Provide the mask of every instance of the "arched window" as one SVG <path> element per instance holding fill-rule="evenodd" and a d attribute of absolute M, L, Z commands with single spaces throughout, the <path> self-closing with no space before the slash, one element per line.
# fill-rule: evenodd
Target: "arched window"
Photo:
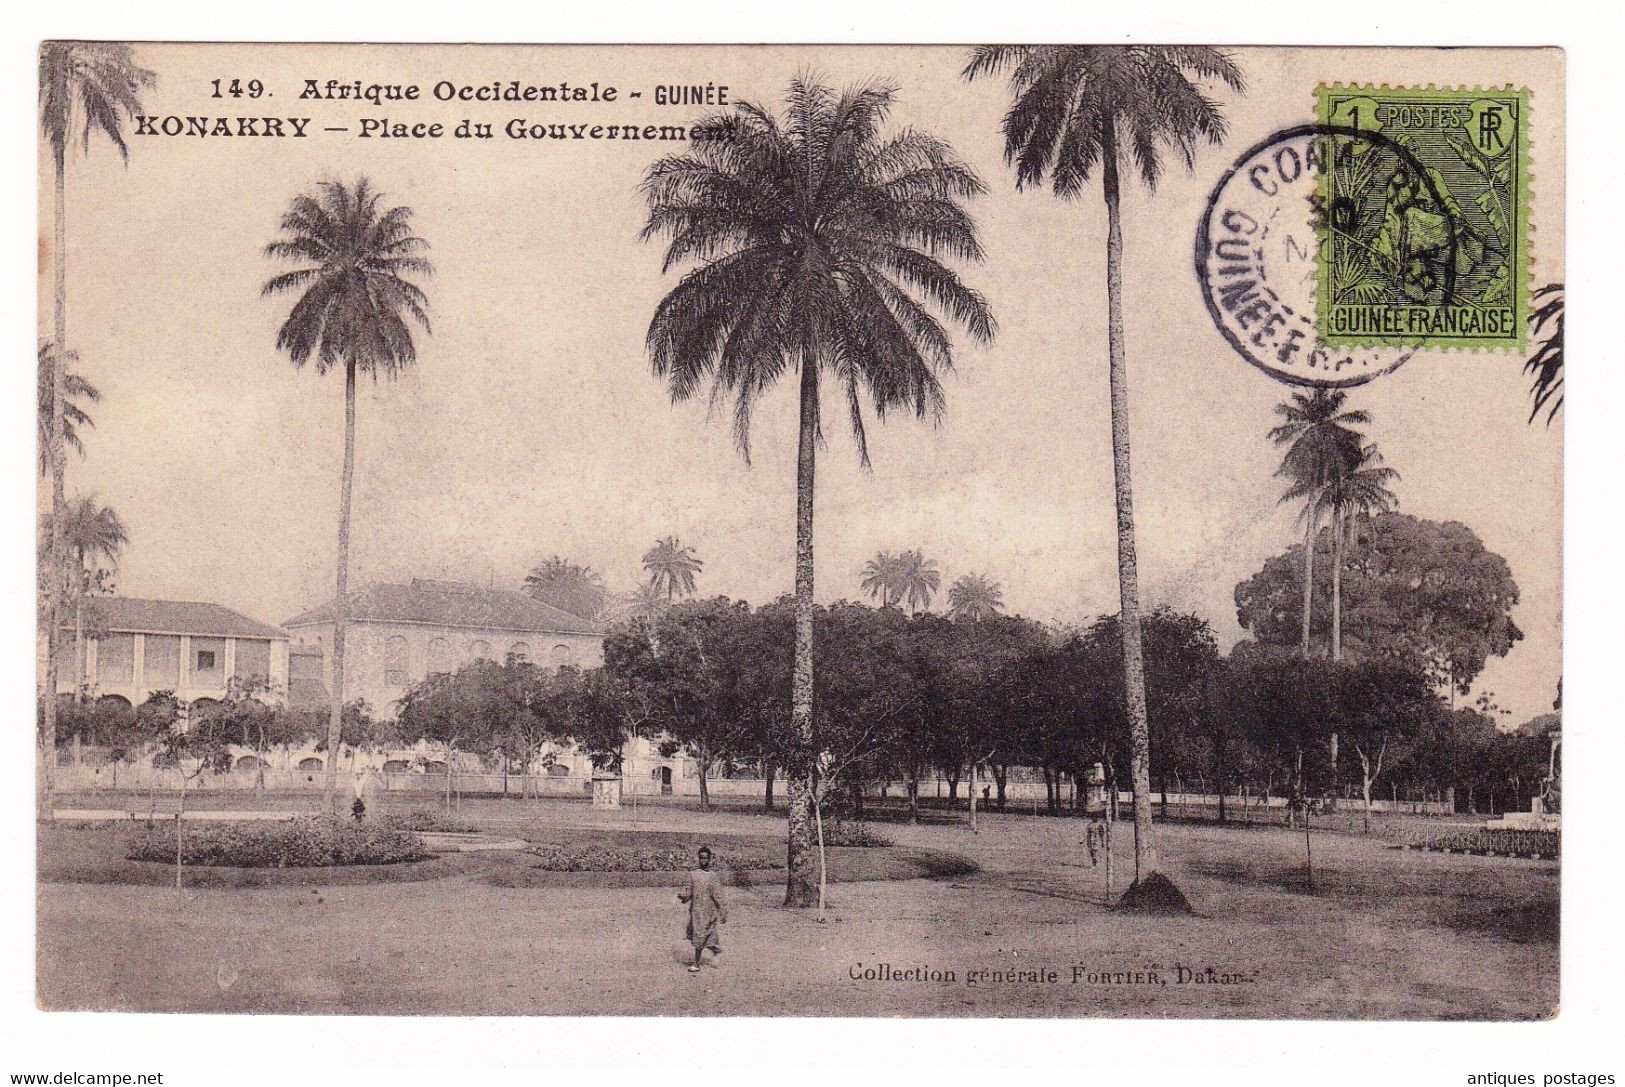
<path fill-rule="evenodd" d="M 427 671 L 429 675 L 443 674 L 451 671 L 450 648 L 446 638 L 436 637 L 429 641 L 427 649 Z"/>
<path fill-rule="evenodd" d="M 490 659 L 490 650 L 489 643 L 484 640 L 476 640 L 471 643 L 469 655 L 471 660 L 477 661 Z"/>
<path fill-rule="evenodd" d="M 300 760 L 298 764 L 298 770 L 308 772 L 319 771 L 323 769 L 323 759 L 311 756 Z"/>
<path fill-rule="evenodd" d="M 560 643 L 554 646 L 551 652 L 551 662 L 555 668 L 573 667 L 577 664 L 576 652 L 570 645 Z"/>
<path fill-rule="evenodd" d="M 246 755 L 237 759 L 234 768 L 237 771 L 246 772 L 258 770 L 265 765 L 262 760 L 255 756 L 250 755 Z"/>
<path fill-rule="evenodd" d="M 385 641 L 384 654 L 385 684 L 389 686 L 405 686 L 407 682 L 408 660 L 408 649 L 406 639 L 396 634 Z"/>
<path fill-rule="evenodd" d="M 382 769 L 385 774 L 397 774 L 410 772 L 410 763 L 405 760 L 397 759 L 386 761 Z"/>
<path fill-rule="evenodd" d="M 530 654 L 530 648 L 527 642 L 520 641 L 513 644 L 508 651 L 509 655 L 521 661 L 528 661 Z"/>

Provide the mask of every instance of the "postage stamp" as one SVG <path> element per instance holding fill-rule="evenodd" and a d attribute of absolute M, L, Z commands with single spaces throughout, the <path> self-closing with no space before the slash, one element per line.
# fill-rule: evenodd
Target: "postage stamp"
<path fill-rule="evenodd" d="M 1317 91 L 1319 122 L 1328 129 L 1371 137 L 1342 136 L 1319 178 L 1317 326 L 1327 345 L 1406 345 L 1418 348 L 1522 348 L 1528 327 L 1530 149 L 1528 133 L 1529 91 L 1502 89 L 1322 85 Z"/>

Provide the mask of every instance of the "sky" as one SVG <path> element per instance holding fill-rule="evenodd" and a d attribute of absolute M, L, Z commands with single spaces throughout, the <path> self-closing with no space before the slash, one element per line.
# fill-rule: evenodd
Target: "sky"
<path fill-rule="evenodd" d="M 274 343 L 288 301 L 259 297 L 275 266 L 262 254 L 291 198 L 324 178 L 366 175 L 414 214 L 437 271 L 428 283 L 434 332 L 419 339 L 419 365 L 397 381 L 361 386 L 350 583 L 440 576 L 517 589 L 530 565 L 555 552 L 592 565 L 620 590 L 640 579 L 639 557 L 657 537 L 675 533 L 706 561 L 700 591 L 763 602 L 790 590 L 794 558 L 794 386 L 785 384 L 758 407 L 750 465 L 734 450 L 729 419 L 698 402 L 674 405 L 651 371 L 642 342 L 652 310 L 677 273 L 662 274 L 659 246 L 640 241 L 642 172 L 674 144 L 356 138 L 360 117 L 417 121 L 687 123 L 700 109 L 653 105 L 657 85 L 725 84 L 730 98 L 777 103 L 788 78 L 805 69 L 837 85 L 877 77 L 898 86 L 894 120 L 945 138 L 990 190 L 970 204 L 988 253 L 961 274 L 988 297 L 1000 334 L 985 348 L 961 338 L 940 426 L 897 417 L 868 431 L 873 470 L 863 471 L 834 404 L 817 470 L 817 596 L 858 598 L 859 568 L 877 551 L 921 547 L 950 580 L 965 572 L 991 572 L 1012 612 L 1074 623 L 1116 610 L 1117 588 L 1105 350 L 1104 213 L 1096 188 L 1074 203 L 1015 189 L 997 128 L 1008 98 L 1003 82 L 963 83 L 964 51 L 947 48 L 328 47 L 139 45 L 137 57 L 159 75 L 144 104 L 151 115 L 301 116 L 353 130 L 300 140 L 133 137 L 127 166 L 105 142 L 71 161 L 68 197 L 69 340 L 103 397 L 68 486 L 114 505 L 132 535 L 116 583 L 126 595 L 213 600 L 273 624 L 332 597 L 343 417 L 342 375 L 295 369 Z M 1199 612 L 1227 645 L 1238 638 L 1233 587 L 1299 536 L 1295 510 L 1280 506 L 1271 412 L 1291 392 L 1237 356 L 1208 318 L 1192 266 L 1192 241 L 1207 193 L 1240 151 L 1277 129 L 1311 120 L 1316 82 L 1522 84 L 1534 92 L 1535 283 L 1562 279 L 1563 155 L 1560 57 L 1483 51 L 1241 50 L 1247 93 L 1213 90 L 1232 128 L 1224 146 L 1202 150 L 1190 174 L 1174 167 L 1153 195 L 1136 186 L 1124 193 L 1125 302 L 1135 493 L 1144 602 Z M 1479 679 L 1516 722 L 1548 709 L 1561 671 L 1562 424 L 1528 426 L 1528 383 L 1512 353 L 1425 353 L 1351 394 L 1393 468 L 1402 512 L 1465 523 L 1508 562 L 1523 595 L 1514 615 L 1526 638 Z M 430 89 L 438 80 L 617 86 L 615 103 L 435 102 Z M 298 99 L 305 79 L 419 84 L 421 100 L 381 105 Z M 42 328 L 49 328 L 49 173 L 42 163 Z M 259 99 L 209 98 L 212 79 L 260 79 L 271 92 Z"/>

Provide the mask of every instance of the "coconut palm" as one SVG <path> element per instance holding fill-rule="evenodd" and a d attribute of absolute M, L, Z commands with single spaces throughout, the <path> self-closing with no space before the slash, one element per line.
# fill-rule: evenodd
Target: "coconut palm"
<path fill-rule="evenodd" d="M 882 607 L 893 607 L 901 597 L 898 574 L 900 569 L 899 558 L 888 551 L 881 551 L 865 563 L 860 575 L 860 587 L 870 598 L 878 601 Z"/>
<path fill-rule="evenodd" d="M 86 665 L 84 623 L 85 600 L 99 588 L 105 588 L 106 578 L 117 570 L 120 555 L 129 541 L 128 532 L 115 511 L 109 506 L 101 505 L 95 495 L 84 495 L 69 503 L 64 525 L 64 542 L 73 565 L 71 584 L 67 591 L 72 594 L 75 606 L 75 626 L 76 692 L 83 693 L 86 681 Z"/>
<path fill-rule="evenodd" d="M 658 586 L 651 582 L 646 582 L 639 585 L 621 599 L 621 608 L 628 619 L 641 619 L 652 624 L 665 611 L 668 605 L 667 597 Z"/>
<path fill-rule="evenodd" d="M 72 351 L 64 353 L 63 391 L 61 422 L 63 447 L 83 455 L 84 451 L 81 429 L 94 427 L 95 423 L 82 403 L 99 403 L 100 391 L 71 367 L 78 362 L 78 355 Z M 54 417 L 53 411 L 56 392 L 56 365 L 58 356 L 52 343 L 41 343 L 38 352 L 38 438 L 39 470 L 42 477 L 50 471 L 52 458 L 51 451 Z"/>
<path fill-rule="evenodd" d="M 962 575 L 948 589 L 949 610 L 948 617 L 953 620 L 981 621 L 997 615 L 1004 607 L 1001 585 L 987 573 Z"/>
<path fill-rule="evenodd" d="M 1333 660 L 1342 660 L 1342 639 L 1341 578 L 1346 548 L 1351 543 L 1355 527 L 1358 523 L 1375 515 L 1393 510 L 1398 500 L 1389 487 L 1400 478 L 1396 470 L 1384 466 L 1382 455 L 1374 443 L 1361 448 L 1358 461 L 1346 465 L 1326 484 L 1321 500 L 1329 518 L 1333 540 L 1331 654 Z"/>
<path fill-rule="evenodd" d="M 1553 327 L 1526 363 L 1523 370 L 1532 377 L 1531 393 L 1533 402 L 1529 423 L 1543 410 L 1547 409 L 1546 424 L 1550 424 L 1564 403 L 1564 283 L 1553 283 L 1539 289 L 1533 296 L 1540 306 L 1530 316 L 1533 333 L 1538 336 L 1549 324 Z"/>
<path fill-rule="evenodd" d="M 982 296 L 964 284 L 944 259 L 980 260 L 982 249 L 961 200 L 984 191 L 980 181 L 946 144 L 917 129 L 883 133 L 896 93 L 890 86 L 858 85 L 841 93 L 800 76 L 789 84 L 783 115 L 749 102 L 701 122 L 729 138 L 700 141 L 651 165 L 642 188 L 650 207 L 643 238 L 667 237 L 664 268 L 693 264 L 657 307 L 646 339 L 655 371 L 679 402 L 709 384 L 713 401 L 732 400 L 736 443 L 748 463 L 753 406 L 783 376 L 794 373 L 799 387 L 792 725 L 803 748 L 789 776 L 787 906 L 812 906 L 818 893 L 811 848 L 816 764 L 813 724 L 813 528 L 815 449 L 820 433 L 820 391 L 827 381 L 844 402 L 861 463 L 868 466 L 864 404 L 879 418 L 904 409 L 923 419 L 938 417 L 945 407 L 939 375 L 952 367 L 952 344 L 932 307 L 984 343 L 993 337 L 994 323 Z"/>
<path fill-rule="evenodd" d="M 602 576 L 589 565 L 577 563 L 556 554 L 537 564 L 526 576 L 523 588 L 528 595 L 578 616 L 594 621 L 603 619 L 609 600 Z"/>
<path fill-rule="evenodd" d="M 1170 149 L 1190 169 L 1198 142 L 1220 143 L 1227 127 L 1219 106 L 1192 81 L 1222 82 L 1238 93 L 1245 88 L 1241 71 L 1225 54 L 1206 47 L 1126 46 L 992 46 L 975 48 L 963 73 L 968 80 L 1007 72 L 1014 101 L 1003 121 L 1006 161 L 1015 165 L 1018 189 L 1048 183 L 1058 198 L 1080 197 L 1092 175 L 1099 170 L 1107 220 L 1106 259 L 1109 382 L 1117 524 L 1122 643 L 1133 762 L 1136 882 L 1158 872 L 1151 822 L 1149 744 L 1131 481 L 1122 290 L 1122 243 L 1119 169 L 1127 163 L 1153 191 L 1162 173 L 1162 152 Z"/>
<path fill-rule="evenodd" d="M 348 616 L 348 569 L 352 485 L 354 476 L 356 392 L 358 374 L 392 379 L 417 360 L 411 324 L 430 332 L 426 294 L 409 278 L 432 275 L 432 265 L 420 255 L 429 245 L 412 232 L 410 206 L 383 207 L 383 197 L 364 176 L 351 185 L 336 181 L 323 182 L 312 192 L 296 196 L 280 222 L 281 236 L 266 246 L 265 254 L 272 259 L 294 262 L 297 266 L 266 281 L 261 293 L 265 297 L 297 292 L 297 297 L 278 333 L 276 346 L 299 368 L 313 360 L 319 375 L 341 366 L 345 374 L 344 447 L 341 481 L 332 666 L 332 685 L 327 744 L 326 805 L 335 803 L 344 700 L 345 635 Z"/>
<path fill-rule="evenodd" d="M 659 540 L 642 557 L 643 568 L 649 576 L 651 585 L 665 593 L 667 604 L 671 603 L 676 595 L 689 596 L 695 592 L 695 576 L 703 570 L 703 561 L 697 557 L 693 547 L 681 545 L 676 536 L 668 536 Z"/>
<path fill-rule="evenodd" d="M 1364 410 L 1345 410 L 1347 393 L 1317 387 L 1311 394 L 1294 393 L 1288 401 L 1276 406 L 1275 413 L 1284 420 L 1267 434 L 1274 445 L 1287 447 L 1277 474 L 1289 481 L 1280 503 L 1303 503 L 1300 519 L 1305 527 L 1304 556 L 1304 592 L 1302 622 L 1301 653 L 1306 659 L 1311 653 L 1311 636 L 1314 560 L 1326 489 L 1334 480 L 1358 467 L 1364 441 L 1356 427 L 1368 424 L 1371 418 Z"/>
<path fill-rule="evenodd" d="M 928 610 L 931 600 L 940 587 L 941 579 L 936 562 L 925 558 L 922 551 L 915 549 L 903 552 L 899 557 L 896 578 L 900 601 L 906 603 L 911 616 L 922 610 Z"/>
<path fill-rule="evenodd" d="M 68 356 L 66 272 L 66 185 L 69 141 L 77 134 L 84 153 L 88 154 L 93 133 L 103 133 L 127 162 L 128 151 L 123 132 L 124 121 L 141 111 L 140 90 L 156 85 L 156 74 L 137 65 L 131 47 L 121 43 L 56 41 L 41 45 L 39 80 L 40 127 L 51 153 L 54 185 L 54 246 L 52 252 L 54 292 L 52 345 Z M 54 779 L 57 669 L 62 593 L 68 580 L 68 559 L 62 533 L 65 517 L 65 406 L 69 397 L 65 365 L 52 367 L 53 386 L 47 407 L 50 416 L 45 447 L 51 477 L 52 495 L 47 567 L 51 572 L 46 606 L 47 656 L 43 735 L 46 753 L 42 808 L 49 810 Z"/>

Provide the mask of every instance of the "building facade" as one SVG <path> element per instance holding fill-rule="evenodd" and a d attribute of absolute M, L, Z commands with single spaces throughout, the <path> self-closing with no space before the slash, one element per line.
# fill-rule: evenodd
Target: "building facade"
<path fill-rule="evenodd" d="M 288 685 L 289 633 L 222 606 L 203 602 L 107 597 L 86 600 L 83 613 L 73 623 L 65 624 L 58 659 L 58 693 L 69 694 L 80 688 L 93 697 L 118 697 L 136 706 L 156 691 L 169 690 L 184 702 L 225 697 L 231 679 L 268 683 L 271 698 L 284 698 Z"/>
<path fill-rule="evenodd" d="M 375 584 L 351 595 L 346 633 L 345 699 L 365 698 L 376 718 L 395 717 L 402 694 L 433 673 L 449 673 L 477 659 L 501 661 L 511 654 L 548 668 L 567 666 L 586 669 L 601 664 L 603 631 L 593 622 L 517 592 L 482 588 L 468 583 L 415 578 L 407 584 Z M 309 660 L 320 652 L 320 685 L 332 690 L 331 652 L 334 611 L 331 603 L 290 618 L 285 625 L 291 636 L 294 656 L 301 658 L 301 684 L 316 680 Z"/>

